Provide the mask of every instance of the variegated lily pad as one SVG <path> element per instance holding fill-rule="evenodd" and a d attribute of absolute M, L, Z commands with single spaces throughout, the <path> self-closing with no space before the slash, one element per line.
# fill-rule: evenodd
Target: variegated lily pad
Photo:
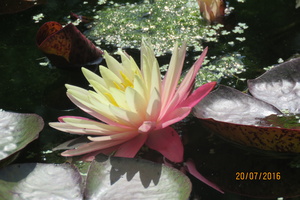
<path fill-rule="evenodd" d="M 69 199 L 76 200 L 82 200 L 81 178 L 80 174 L 77 169 L 68 164 L 53 164 L 31 163 L 25 163 L 23 164 L 16 164 L 8 166 L 0 170 L 0 199 L 10 200 L 8 199 L 23 200 L 27 199 L 34 200 L 46 199 L 65 200 Z"/>
<path fill-rule="evenodd" d="M 86 198 L 95 200 L 98 199 L 107 200 L 116 199 L 147 199 L 151 200 L 156 199 L 166 199 L 173 200 L 188 199 L 191 189 L 191 184 L 189 178 L 182 173 L 175 169 L 167 166 L 140 159 L 133 159 L 117 157 L 113 157 L 109 159 L 102 155 L 98 155 L 90 167 L 86 185 L 87 189 L 86 194 Z"/>
<path fill-rule="evenodd" d="M 300 153 L 300 131 L 296 129 L 291 129 L 277 126 L 273 127 L 271 123 L 266 123 L 267 117 L 271 115 L 281 115 L 282 113 L 275 107 L 263 101 L 257 99 L 232 88 L 225 86 L 220 86 L 220 87 L 205 97 L 199 104 L 194 107 L 194 115 L 200 119 L 204 126 L 216 133 L 226 138 L 239 144 L 257 148 L 264 150 L 269 150 L 279 152 L 293 152 Z"/>
<path fill-rule="evenodd" d="M 19 113 L 7 112 L 0 110 L 0 160 L 2 160 L 17 152 L 22 149 L 31 142 L 37 138 L 39 133 L 42 129 L 44 125 L 43 119 L 39 116 L 35 114 L 23 114 Z"/>

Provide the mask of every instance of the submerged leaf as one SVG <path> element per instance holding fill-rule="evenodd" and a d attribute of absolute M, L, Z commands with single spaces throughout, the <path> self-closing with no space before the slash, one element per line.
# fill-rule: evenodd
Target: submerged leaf
<path fill-rule="evenodd" d="M 264 123 L 268 125 L 273 127 L 277 127 L 291 129 L 296 129 L 300 130 L 300 125 L 299 121 L 300 117 L 299 114 L 297 115 L 271 115 L 263 119 L 261 119 L 262 123 Z"/>
<path fill-rule="evenodd" d="M 0 160 L 4 159 L 13 154 L 17 152 L 23 148 L 28 144 L 37 138 L 39 133 L 42 129 L 44 125 L 43 119 L 39 116 L 35 114 L 24 114 L 1 111 L 0 109 Z"/>
<path fill-rule="evenodd" d="M 177 170 L 163 165 L 150 162 L 145 160 L 114 157 L 107 159 L 107 157 L 99 154 L 93 162 L 88 173 L 86 188 L 86 199 L 93 200 L 99 199 L 103 200 L 110 199 L 108 200 L 117 199 L 168 199 L 173 200 L 178 199 L 188 199 L 191 189 L 191 184 L 188 178 L 184 174 Z"/>

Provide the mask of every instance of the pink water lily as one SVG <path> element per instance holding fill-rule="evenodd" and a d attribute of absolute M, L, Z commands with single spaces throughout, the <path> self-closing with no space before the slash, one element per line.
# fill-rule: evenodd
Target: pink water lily
<path fill-rule="evenodd" d="M 206 55 L 207 49 L 204 50 L 200 57 L 190 69 L 179 85 L 180 77 L 184 61 L 186 49 L 186 43 L 180 49 L 176 43 L 167 73 L 162 80 L 158 63 L 153 51 L 149 42 L 143 39 L 141 49 L 141 70 L 131 57 L 122 51 L 117 51 L 121 57 L 122 63 L 120 63 L 106 52 L 103 54 L 108 67 L 100 66 L 101 77 L 83 67 L 82 72 L 94 90 L 87 90 L 71 85 L 66 85 L 68 97 L 80 108 L 84 111 L 93 116 L 96 120 L 72 116 L 63 116 L 59 118 L 59 122 L 50 123 L 50 126 L 61 131 L 76 134 L 88 135 L 89 142 L 72 149 L 63 152 L 62 156 L 69 156 L 86 155 L 85 158 L 89 159 L 99 153 L 109 154 L 114 153 L 114 156 L 129 157 L 134 157 L 142 146 L 145 145 L 159 152 L 168 159 L 173 162 L 183 162 L 183 146 L 180 137 L 170 125 L 176 123 L 184 118 L 190 113 L 192 108 L 214 88 L 215 82 L 208 83 L 200 87 L 193 91 L 193 87 L 196 76 Z"/>
<path fill-rule="evenodd" d="M 225 14 L 225 4 L 224 0 L 197 0 L 200 10 L 201 13 L 204 19 L 208 21 L 210 23 L 221 23 L 223 18 Z"/>

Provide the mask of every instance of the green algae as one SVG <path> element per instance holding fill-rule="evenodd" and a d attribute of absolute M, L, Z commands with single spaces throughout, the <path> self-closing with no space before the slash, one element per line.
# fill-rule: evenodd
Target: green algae
<path fill-rule="evenodd" d="M 148 0 L 144 0 L 137 3 L 125 3 L 121 4 L 112 2 L 101 2 L 103 8 L 95 13 L 95 20 L 91 26 L 92 28 L 85 34 L 98 45 L 103 47 L 110 45 L 120 48 L 124 48 L 139 49 L 143 37 L 149 38 L 153 46 L 156 56 L 161 56 L 171 52 L 175 42 L 179 42 L 179 46 L 183 40 L 187 42 L 189 52 L 196 52 L 195 56 L 188 55 L 190 64 L 197 59 L 204 47 L 213 43 L 213 47 L 209 46 L 209 52 L 213 52 L 213 56 L 207 56 L 203 67 L 196 80 L 196 87 L 210 81 L 219 81 L 223 78 L 232 78 L 243 81 L 244 79 L 237 76 L 246 70 L 242 60 L 243 56 L 236 50 L 233 51 L 234 47 L 245 41 L 244 30 L 249 27 L 244 23 L 239 23 L 230 30 L 224 28 L 223 24 L 208 25 L 202 17 L 201 17 L 197 1 L 193 0 L 180 0 L 168 1 L 158 0 L 154 1 Z M 219 41 L 221 37 L 226 37 L 228 41 Z M 167 66 L 162 66 L 161 71 L 166 71 Z M 228 6 L 229 11 L 235 9 Z"/>
<path fill-rule="evenodd" d="M 168 1 L 158 0 L 154 2 L 144 1 L 141 3 L 124 4 L 122 5 L 111 2 L 111 5 L 101 10 L 96 13 L 96 18 L 91 31 L 87 34 L 91 38 L 99 45 L 103 43 L 106 45 L 109 44 L 124 48 L 139 48 L 142 37 L 146 37 L 150 38 L 156 52 L 156 55 L 161 55 L 170 51 L 176 41 L 179 42 L 185 40 L 189 41 L 189 46 L 194 46 L 198 51 L 202 50 L 201 41 L 203 38 L 204 21 L 201 20 L 199 9 L 196 1 L 188 0 L 182 0 Z"/>

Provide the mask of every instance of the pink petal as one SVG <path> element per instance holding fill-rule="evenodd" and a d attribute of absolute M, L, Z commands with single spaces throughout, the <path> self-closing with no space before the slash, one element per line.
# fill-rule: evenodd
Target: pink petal
<path fill-rule="evenodd" d="M 201 181 L 214 189 L 220 192 L 220 193 L 224 193 L 217 185 L 208 180 L 202 175 L 198 172 L 194 163 L 192 160 L 188 160 L 185 164 L 186 164 L 187 170 L 188 172 Z"/>
<path fill-rule="evenodd" d="M 167 115 L 168 112 L 173 110 L 177 107 L 184 107 L 182 106 L 177 106 L 179 105 L 188 98 L 193 88 L 193 83 L 194 85 L 195 78 L 201 66 L 207 52 L 207 48 L 205 48 L 200 57 L 195 63 L 192 67 L 188 72 L 179 86 L 175 94 L 172 98 L 167 104 L 162 107 L 161 116 Z"/>
<path fill-rule="evenodd" d="M 199 102 L 215 87 L 216 83 L 217 82 L 211 82 L 203 85 L 198 88 L 185 100 L 178 106 L 182 107 L 193 107 Z"/>
<path fill-rule="evenodd" d="M 179 94 L 181 100 L 182 99 L 186 99 L 189 94 L 193 84 L 196 76 L 199 70 L 202 65 L 204 59 L 208 50 L 208 48 L 206 47 L 200 56 L 200 58 L 196 61 L 192 67 L 188 72 L 181 83 L 176 92 Z"/>
<path fill-rule="evenodd" d="M 183 151 L 184 151 L 180 136 L 178 134 L 174 129 L 170 127 L 165 127 L 167 128 L 157 130 L 150 133 L 149 134 L 148 138 L 145 144 L 150 148 L 159 152 L 168 159 L 173 162 L 182 162 L 183 160 Z"/>
<path fill-rule="evenodd" d="M 180 107 L 174 110 L 170 113 L 168 113 L 161 119 L 160 120 L 161 123 L 160 126 L 158 124 L 158 127 L 162 127 L 163 128 L 167 127 L 185 118 L 191 112 L 191 108 L 189 107 Z"/>
<path fill-rule="evenodd" d="M 132 139 L 121 145 L 120 146 L 114 156 L 123 157 L 133 158 L 144 144 L 148 136 L 147 135 L 149 134 L 139 134 L 139 135 Z"/>

